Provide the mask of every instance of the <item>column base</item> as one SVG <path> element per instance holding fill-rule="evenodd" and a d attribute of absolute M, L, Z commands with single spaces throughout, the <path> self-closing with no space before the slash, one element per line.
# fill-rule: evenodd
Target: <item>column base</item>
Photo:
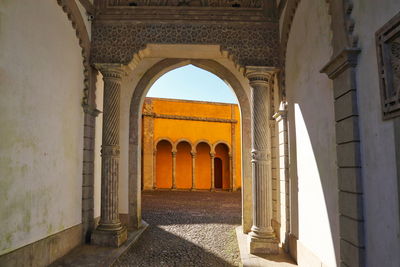
<path fill-rule="evenodd" d="M 263 238 L 252 236 L 251 233 L 248 236 L 248 240 L 250 252 L 250 254 L 268 254 L 270 255 L 279 254 L 279 244 L 277 239 L 269 237 L 270 238 Z"/>
<path fill-rule="evenodd" d="M 122 228 L 118 230 L 97 230 L 99 229 L 94 230 L 91 236 L 91 244 L 100 246 L 113 247 L 120 247 L 127 239 L 127 230 L 125 226 L 122 226 Z"/>

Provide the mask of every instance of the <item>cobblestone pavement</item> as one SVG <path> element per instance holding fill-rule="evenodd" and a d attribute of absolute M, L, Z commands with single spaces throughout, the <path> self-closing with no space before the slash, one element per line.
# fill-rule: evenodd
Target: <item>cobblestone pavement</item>
<path fill-rule="evenodd" d="M 240 192 L 167 192 L 143 192 L 142 197 L 142 209 L 143 219 L 150 225 L 137 242 L 115 262 L 114 266 L 224 266 L 239 266 L 240 258 L 235 229 L 241 222 L 241 199 Z"/>

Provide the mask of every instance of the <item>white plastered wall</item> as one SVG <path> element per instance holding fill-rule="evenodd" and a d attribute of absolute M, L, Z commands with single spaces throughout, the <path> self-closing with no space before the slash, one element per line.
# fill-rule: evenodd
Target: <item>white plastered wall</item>
<path fill-rule="evenodd" d="M 355 32 L 358 36 L 361 50 L 357 67 L 357 83 L 360 120 L 364 200 L 365 229 L 366 239 L 366 258 L 367 266 L 400 266 L 400 253 L 399 214 L 395 154 L 393 121 L 382 121 L 377 58 L 375 40 L 375 32 L 400 11 L 400 1 L 396 0 L 356 0 L 354 4 L 354 9 L 352 16 L 355 21 Z"/>
<path fill-rule="evenodd" d="M 293 22 L 287 46 L 286 63 L 286 88 L 289 106 L 290 166 L 290 176 L 293 182 L 291 192 L 293 194 L 297 194 L 298 200 L 297 206 L 292 207 L 292 233 L 298 236 L 297 249 L 298 266 L 311 267 L 329 266 L 333 267 L 339 265 L 339 246 L 338 201 L 336 155 L 334 111 L 333 88 L 332 82 L 325 74 L 321 74 L 320 70 L 329 60 L 332 54 L 332 47 L 331 42 L 332 34 L 330 28 L 331 19 L 328 13 L 328 4 L 324 1 L 302 0 L 297 9 Z"/>
<path fill-rule="evenodd" d="M 81 50 L 74 30 L 66 15 L 56 1 L 41 0 L 27 1 L 3 0 L 0 5 L 0 162 L 0 255 L 81 223 L 83 131 L 83 111 L 81 105 L 83 86 L 83 70 Z"/>

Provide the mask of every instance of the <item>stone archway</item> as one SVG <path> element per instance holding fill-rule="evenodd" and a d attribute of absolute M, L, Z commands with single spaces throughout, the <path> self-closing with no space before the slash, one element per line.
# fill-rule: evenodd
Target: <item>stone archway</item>
<path fill-rule="evenodd" d="M 278 241 L 272 226 L 273 205 L 272 194 L 271 121 L 272 116 L 271 99 L 273 81 L 277 71 L 276 67 L 247 66 L 245 70 L 236 65 L 217 45 L 149 45 L 150 49 L 142 51 L 129 66 L 119 64 L 100 64 L 96 65 L 103 75 L 104 85 L 104 110 L 102 156 L 102 180 L 101 213 L 99 225 L 92 235 L 92 243 L 101 245 L 120 246 L 126 239 L 127 233 L 126 229 L 119 220 L 118 193 L 122 189 L 118 185 L 121 174 L 119 164 L 130 158 L 126 167 L 129 171 L 127 196 L 128 202 L 128 229 L 138 229 L 141 225 L 141 172 L 140 168 L 141 156 L 141 114 L 145 96 L 154 81 L 169 70 L 188 64 L 199 66 L 215 74 L 230 85 L 239 100 L 242 125 L 242 158 L 243 162 L 242 197 L 242 224 L 244 233 L 249 233 L 250 253 L 278 253 Z M 127 110 L 126 96 L 121 98 L 121 93 L 126 94 L 129 90 L 129 85 L 123 84 L 123 73 L 136 72 L 137 77 L 135 89 L 132 94 L 127 120 L 120 124 L 123 114 L 120 110 Z M 129 153 L 124 145 L 126 140 L 120 138 L 121 129 L 126 129 L 129 124 Z M 185 54 L 190 56 L 182 59 Z M 119 146 L 122 140 L 123 146 Z M 252 100 L 250 104 L 249 95 Z M 136 79 L 131 77 L 131 81 Z"/>
<path fill-rule="evenodd" d="M 191 64 L 206 70 L 216 75 L 229 84 L 235 93 L 239 101 L 242 121 L 242 161 L 243 159 L 242 180 L 242 223 L 245 232 L 249 232 L 252 223 L 251 204 L 251 172 L 250 151 L 251 147 L 250 130 L 250 104 L 246 90 L 238 79 L 228 68 L 214 60 L 206 59 L 163 59 L 152 66 L 147 70 L 138 83 L 133 93 L 132 100 L 130 105 L 129 150 L 129 228 L 135 228 L 140 227 L 141 215 L 140 190 L 140 169 L 141 155 L 140 150 L 141 130 L 140 132 L 141 122 L 141 111 L 145 95 L 155 80 L 170 70 L 186 65 Z"/>

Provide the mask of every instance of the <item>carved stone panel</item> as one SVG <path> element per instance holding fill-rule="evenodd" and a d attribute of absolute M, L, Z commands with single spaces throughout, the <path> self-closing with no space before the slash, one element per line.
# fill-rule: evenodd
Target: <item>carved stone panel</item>
<path fill-rule="evenodd" d="M 229 7 L 238 8 L 242 7 L 247 8 L 262 8 L 264 1 L 262 0 L 111 0 L 109 3 L 110 6 L 183 6 L 206 7 Z"/>
<path fill-rule="evenodd" d="M 377 49 L 379 69 L 381 97 L 383 117 L 384 119 L 388 119 L 400 116 L 400 13 L 399 13 L 376 33 Z"/>
<path fill-rule="evenodd" d="M 269 23 L 263 24 L 232 24 L 224 24 L 210 23 L 206 24 L 198 23 L 147 23 L 125 22 L 100 22 L 94 23 L 92 30 L 92 49 L 91 54 L 93 63 L 119 63 L 126 64 L 130 62 L 134 54 L 145 48 L 146 44 L 201 44 L 220 45 L 222 50 L 227 51 L 234 59 L 239 64 L 243 66 L 250 65 L 257 66 L 279 66 L 280 62 L 279 57 L 279 52 L 278 29 L 277 25 Z"/>

